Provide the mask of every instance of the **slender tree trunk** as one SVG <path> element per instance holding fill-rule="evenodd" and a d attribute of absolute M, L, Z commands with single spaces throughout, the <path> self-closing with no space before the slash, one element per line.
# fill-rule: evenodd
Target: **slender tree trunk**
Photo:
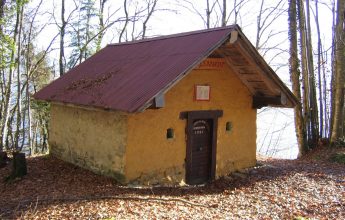
<path fill-rule="evenodd" d="M 208 30 L 210 27 L 210 19 L 211 13 L 210 9 L 209 0 L 207 0 L 206 4 L 207 2 L 206 15 L 206 26 Z"/>
<path fill-rule="evenodd" d="M 222 25 L 224 28 L 227 24 L 227 3 L 226 5 L 227 0 L 223 0 L 223 4 L 222 17 Z"/>
<path fill-rule="evenodd" d="M 15 45 L 12 49 L 10 57 L 10 63 L 9 74 L 6 89 L 7 87 L 6 92 L 4 103 L 4 109 L 3 122 L 1 130 L 2 138 L 2 145 L 5 146 L 9 147 L 8 144 L 8 136 L 9 124 L 10 112 L 12 96 L 12 83 L 15 66 L 16 62 L 15 61 L 16 48 Z M 20 19 L 20 13 L 16 12 L 16 21 L 13 36 L 13 40 L 14 44 L 17 43 L 18 39 L 17 40 L 18 35 Z"/>
<path fill-rule="evenodd" d="M 64 43 L 65 31 L 67 23 L 65 19 L 65 0 L 61 0 L 62 5 L 61 6 L 61 19 L 60 36 L 60 40 L 59 57 L 59 68 L 60 76 L 62 76 L 64 74 L 65 70 L 65 62 L 64 47 Z"/>
<path fill-rule="evenodd" d="M 238 5 L 237 0 L 234 0 L 233 6 L 234 8 L 234 23 L 237 24 L 238 22 L 239 13 L 239 9 L 236 8 L 242 3 L 241 1 Z"/>
<path fill-rule="evenodd" d="M 90 30 L 91 29 L 91 25 L 90 20 L 91 22 L 91 17 L 94 15 L 90 14 L 94 12 L 92 12 L 93 4 L 92 6 L 90 5 L 94 3 L 89 0 L 87 4 L 88 6 L 86 12 L 86 18 L 87 18 L 85 35 L 85 43 L 81 43 L 81 45 L 80 45 L 82 49 L 81 54 L 81 62 L 86 59 L 91 55 L 88 51 L 88 49 L 87 45 L 91 38 L 92 38 L 92 34 Z"/>
<path fill-rule="evenodd" d="M 323 103 L 323 97 L 322 86 L 323 84 L 321 74 L 321 65 L 324 65 L 320 62 L 322 62 L 322 45 L 321 38 L 319 21 L 318 4 L 318 0 L 315 0 L 315 22 L 317 30 L 317 60 L 318 66 L 317 64 L 318 81 L 319 87 L 318 85 L 319 99 L 319 116 L 320 114 L 319 121 L 320 128 L 319 131 L 320 137 L 322 137 L 325 135 L 324 128 L 324 124 L 325 118 L 324 120 Z"/>
<path fill-rule="evenodd" d="M 121 42 L 124 34 L 126 30 L 127 26 L 129 22 L 129 16 L 127 8 L 127 0 L 124 0 L 124 4 L 122 5 L 124 5 L 125 19 L 125 23 L 120 33 L 119 38 L 119 42 Z"/>
<path fill-rule="evenodd" d="M 32 119 L 31 106 L 31 102 L 29 94 L 29 89 L 27 88 L 29 88 L 27 85 L 26 95 L 27 93 L 27 100 L 28 104 L 27 109 L 28 127 L 28 137 L 27 135 L 28 147 L 31 148 L 32 146 Z"/>
<path fill-rule="evenodd" d="M 0 0 L 0 21 L 3 17 L 4 15 L 4 8 L 6 4 L 6 0 Z"/>
<path fill-rule="evenodd" d="M 259 47 L 260 40 L 261 26 L 262 28 L 261 23 L 261 18 L 263 10 L 264 0 L 261 0 L 260 8 L 259 13 L 257 17 L 257 31 L 256 38 L 255 47 L 258 51 Z M 295 15 L 296 17 L 296 14 Z"/>
<path fill-rule="evenodd" d="M 16 122 L 16 126 L 15 139 L 14 137 L 15 143 L 15 149 L 18 150 L 20 149 L 19 145 L 19 141 L 21 124 L 22 113 L 21 96 L 21 69 L 20 71 L 21 65 L 21 38 L 23 19 L 24 3 L 20 2 L 19 2 L 17 6 L 17 12 L 20 16 L 19 21 L 18 39 L 17 48 L 17 62 L 16 60 L 17 66 L 17 109 Z"/>
<path fill-rule="evenodd" d="M 296 0 L 289 0 L 289 29 L 290 51 L 290 56 L 289 60 L 290 74 L 292 85 L 292 89 L 294 94 L 298 100 L 301 100 L 300 81 L 300 73 L 298 68 L 299 64 L 298 56 L 297 37 L 297 23 L 296 16 L 297 18 L 296 4 Z M 294 108 L 295 116 L 294 115 L 296 134 L 299 148 L 299 152 L 298 156 L 300 157 L 305 153 L 307 144 L 306 137 L 306 133 L 305 129 L 301 103 Z"/>
<path fill-rule="evenodd" d="M 310 89 L 309 83 L 308 68 L 307 53 L 306 42 L 307 38 L 306 34 L 305 19 L 304 11 L 303 2 L 302 0 L 297 0 L 298 12 L 298 17 L 299 29 L 300 39 L 301 61 L 302 77 L 302 81 L 303 87 L 302 85 L 303 95 L 302 100 L 303 106 L 303 110 L 304 126 L 306 130 L 306 137 L 307 141 L 312 139 L 311 133 L 311 126 L 310 111 L 309 107 L 310 99 L 309 101 L 310 94 L 309 87 Z"/>
<path fill-rule="evenodd" d="M 310 7 L 309 0 L 306 0 L 306 28 L 307 32 L 306 39 L 307 58 L 308 68 L 309 86 L 310 86 L 309 90 L 310 96 L 309 100 L 310 108 L 309 107 L 311 120 L 310 119 L 311 137 L 309 144 L 311 148 L 316 147 L 319 136 L 319 130 L 318 109 L 316 93 L 316 88 L 314 70 L 313 56 L 312 41 L 311 35 L 310 14 Z"/>
<path fill-rule="evenodd" d="M 2 122 L 0 125 L 1 125 L 0 143 L 0 154 L 2 151 L 4 146 L 3 145 L 3 135 L 2 130 L 3 125 L 2 123 L 4 122 L 3 119 L 3 102 L 1 102 L 0 105 L 0 122 Z M 4 16 L 4 9 L 6 4 L 6 0 L 0 0 L 0 21 L 2 21 Z M 5 83 L 4 69 L 0 69 L 1 79 L 0 77 L 0 82 Z M 1 85 L 1 100 L 4 100 L 5 89 L 3 85 Z M 3 32 L 2 22 L 0 22 L 0 34 L 4 33 Z M 3 56 L 1 52 L 0 54 L 0 59 L 1 63 L 3 59 Z"/>
<path fill-rule="evenodd" d="M 26 106 L 24 106 L 24 110 L 22 112 L 22 120 L 21 125 L 23 130 L 22 131 L 22 138 L 20 144 L 20 146 L 18 146 L 20 152 L 21 151 L 22 151 L 24 147 L 25 143 L 26 139 L 27 141 L 26 132 Z M 26 99 L 26 95 L 27 95 L 25 92 L 25 97 Z"/>
<path fill-rule="evenodd" d="M 334 106 L 333 124 L 332 129 L 331 139 L 331 143 L 335 143 L 339 139 L 343 137 L 344 127 L 343 129 L 344 124 L 343 119 L 344 109 L 344 85 L 345 63 L 345 51 L 344 40 L 345 35 L 344 24 L 345 4 L 345 0 L 338 0 L 337 5 L 336 34 L 335 32 L 336 39 L 335 62 L 335 79 L 334 83 L 335 87 Z"/>
<path fill-rule="evenodd" d="M 331 62 L 331 74 L 332 72 L 331 79 L 331 98 L 330 121 L 330 136 L 331 136 L 333 132 L 332 132 L 334 120 L 335 100 L 335 89 L 336 61 L 336 57 L 335 53 L 336 49 L 336 18 L 337 20 L 336 13 L 336 9 L 335 0 L 333 0 L 332 5 L 332 43 Z"/>
<path fill-rule="evenodd" d="M 150 2 L 151 4 L 150 0 L 147 6 L 147 11 L 148 9 L 147 13 L 148 13 L 146 18 L 143 23 L 142 38 L 143 39 L 144 39 L 146 35 L 147 25 L 147 24 L 153 13 L 155 11 L 156 5 L 158 1 L 159 0 L 153 0 L 152 5 L 152 7 L 150 7 Z"/>
<path fill-rule="evenodd" d="M 104 13 L 104 7 L 107 0 L 99 0 L 99 12 L 98 16 L 99 22 L 99 33 L 97 38 L 96 47 L 96 52 L 100 50 L 101 49 L 101 45 L 104 34 L 104 17 L 103 19 Z"/>
<path fill-rule="evenodd" d="M 324 110 L 323 108 L 324 116 L 324 137 L 328 139 L 330 136 L 330 109 L 327 104 L 329 102 L 328 99 L 328 95 L 327 78 L 328 78 L 326 75 L 327 72 L 326 67 L 327 55 L 325 52 L 324 48 L 322 46 L 321 50 L 322 66 L 322 80 L 323 84 L 322 91 L 322 95 L 324 106 L 323 104 Z"/>

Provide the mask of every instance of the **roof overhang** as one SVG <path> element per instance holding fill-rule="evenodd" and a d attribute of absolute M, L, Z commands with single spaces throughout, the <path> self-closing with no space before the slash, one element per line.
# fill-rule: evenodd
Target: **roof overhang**
<path fill-rule="evenodd" d="M 250 42 L 241 31 L 240 29 L 232 30 L 229 40 L 220 47 L 214 51 L 214 55 L 223 57 L 228 65 L 248 89 L 253 97 L 253 108 L 259 108 L 267 106 L 280 107 L 286 107 L 291 108 L 298 104 L 298 101 L 294 95 L 280 79 L 272 69 L 265 61 Z"/>
<path fill-rule="evenodd" d="M 297 99 L 287 86 L 280 79 L 275 72 L 266 62 L 251 43 L 242 32 L 239 26 L 235 25 L 227 38 L 222 40 L 212 49 L 200 59 L 192 65 L 182 74 L 175 80 L 157 94 L 157 97 L 162 98 L 166 92 L 188 74 L 204 60 L 210 57 L 219 57 L 224 58 L 229 67 L 238 77 L 246 87 L 247 87 L 253 98 L 252 107 L 258 109 L 266 106 L 292 108 L 300 102 Z M 156 108 L 156 96 L 138 111 L 141 112 L 148 108 Z"/>

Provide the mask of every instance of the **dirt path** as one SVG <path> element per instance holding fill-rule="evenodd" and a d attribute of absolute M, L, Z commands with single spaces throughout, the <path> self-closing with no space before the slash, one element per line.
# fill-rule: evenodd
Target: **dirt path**
<path fill-rule="evenodd" d="M 174 218 L 213 219 L 217 218 L 244 219 L 291 219 L 299 216 L 320 219 L 345 219 L 345 166 L 333 163 L 296 160 L 265 160 L 259 161 L 263 166 L 221 179 L 202 187 L 162 188 L 155 188 L 135 189 L 118 186 L 116 182 L 108 178 L 102 177 L 50 157 L 37 157 L 28 159 L 28 168 L 29 174 L 24 178 L 9 184 L 0 183 L 0 218 L 51 219 L 72 219 L 79 218 L 102 219 L 106 218 L 127 219 Z M 8 167 L 0 170 L 0 178 L 7 176 L 10 171 Z"/>

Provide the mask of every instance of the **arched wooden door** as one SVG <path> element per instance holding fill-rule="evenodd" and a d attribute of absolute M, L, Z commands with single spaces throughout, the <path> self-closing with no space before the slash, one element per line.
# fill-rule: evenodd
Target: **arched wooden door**
<path fill-rule="evenodd" d="M 208 182 L 211 178 L 211 174 L 212 152 L 212 128 L 213 128 L 211 119 L 197 119 L 193 120 L 193 124 L 192 131 L 189 135 L 191 148 L 190 154 L 189 168 L 190 170 L 188 179 L 190 184 L 198 184 Z"/>
<path fill-rule="evenodd" d="M 215 179 L 216 161 L 217 131 L 218 123 L 218 118 L 222 116 L 223 112 L 222 110 L 209 110 L 205 111 L 197 111 L 181 112 L 180 117 L 182 119 L 187 119 L 186 130 L 186 142 L 187 146 L 186 151 L 186 183 L 191 184 L 201 184 L 209 181 Z"/>

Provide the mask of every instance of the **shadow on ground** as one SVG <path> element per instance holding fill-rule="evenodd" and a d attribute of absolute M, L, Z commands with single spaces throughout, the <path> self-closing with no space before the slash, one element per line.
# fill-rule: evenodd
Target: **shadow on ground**
<path fill-rule="evenodd" d="M 24 178 L 8 183 L 0 182 L 0 218 L 13 218 L 18 217 L 18 213 L 22 213 L 33 208 L 55 205 L 73 203 L 79 201 L 90 201 L 106 199 L 114 199 L 137 200 L 141 198 L 178 198 L 189 201 L 191 197 L 207 195 L 220 194 L 238 189 L 251 187 L 262 181 L 272 181 L 293 175 L 300 174 L 316 179 L 332 178 L 336 181 L 344 181 L 344 165 L 326 163 L 325 161 L 315 162 L 300 160 L 279 160 L 269 159 L 257 162 L 260 166 L 221 178 L 203 186 L 165 187 L 147 187 L 137 188 L 122 186 L 112 179 L 101 176 L 49 156 L 42 156 L 27 159 L 28 173 Z M 10 167 L 8 166 L 0 170 L 0 175 L 1 179 L 10 174 Z"/>

